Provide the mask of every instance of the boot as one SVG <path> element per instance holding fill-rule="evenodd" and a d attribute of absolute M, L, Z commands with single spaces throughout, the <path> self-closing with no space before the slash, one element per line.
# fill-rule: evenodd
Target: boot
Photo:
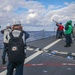
<path fill-rule="evenodd" d="M 70 46 L 66 44 L 64 47 L 68 47 Z"/>

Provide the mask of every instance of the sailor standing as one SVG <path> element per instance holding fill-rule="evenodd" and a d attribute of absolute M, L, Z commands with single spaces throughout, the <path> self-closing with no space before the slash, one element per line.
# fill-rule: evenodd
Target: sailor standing
<path fill-rule="evenodd" d="M 4 33 L 4 37 L 3 41 L 4 45 L 4 48 L 2 56 L 2 63 L 5 64 L 7 62 L 5 60 L 7 48 L 8 46 L 8 38 L 7 38 L 9 33 L 12 31 L 11 28 L 10 24 L 7 24 L 6 28 L 3 33 Z"/>

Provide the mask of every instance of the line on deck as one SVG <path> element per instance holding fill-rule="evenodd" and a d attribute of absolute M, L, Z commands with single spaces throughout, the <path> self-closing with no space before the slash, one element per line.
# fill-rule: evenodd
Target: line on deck
<path fill-rule="evenodd" d="M 30 61 L 42 53 L 43 53 L 43 51 L 39 51 L 26 58 L 24 64 Z M 44 47 L 43 49 L 48 49 L 60 41 L 62 40 L 60 39 L 57 40 L 50 44 Z M 5 75 L 7 71 L 8 70 L 4 70 L 4 71 L 0 73 L 0 75 Z"/>
<path fill-rule="evenodd" d="M 32 66 L 30 67 L 35 66 L 33 67 L 40 66 L 75 66 L 75 63 L 61 63 L 57 62 L 59 63 L 55 63 L 51 62 L 53 63 L 49 62 L 51 63 L 47 62 L 49 63 L 44 63 L 32 64 L 24 64 L 24 66 L 28 67 Z"/>

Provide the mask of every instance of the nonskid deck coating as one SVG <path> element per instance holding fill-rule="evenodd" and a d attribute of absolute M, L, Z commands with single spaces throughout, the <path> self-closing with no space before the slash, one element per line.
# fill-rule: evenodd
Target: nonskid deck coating
<path fill-rule="evenodd" d="M 51 55 L 53 56 L 48 55 L 50 54 L 43 51 L 42 53 L 34 58 L 28 62 L 24 64 L 24 75 L 74 75 L 75 73 L 75 67 L 74 62 L 75 61 L 69 62 L 71 61 L 71 60 L 59 57 L 55 56 Z M 36 48 L 41 48 L 42 49 L 46 46 L 47 46 L 56 40 L 58 40 L 54 37 L 52 38 L 48 38 L 35 41 L 29 42 L 26 44 L 29 46 L 34 47 L 34 50 L 28 51 L 27 53 L 28 55 L 26 56 L 30 56 L 35 53 L 36 53 L 35 49 L 36 51 Z M 63 45 L 64 47 L 65 40 L 62 39 L 62 40 L 57 43 L 48 49 L 51 50 L 55 50 L 55 49 L 59 51 L 59 50 L 64 51 L 67 50 L 65 51 L 69 51 L 74 52 L 73 47 L 74 49 L 74 43 L 75 45 L 74 41 L 72 47 L 71 46 L 69 50 L 69 48 L 64 48 Z M 61 63 L 68 63 L 67 65 L 62 65 L 58 66 L 59 64 L 63 64 Z M 31 66 L 27 66 L 27 64 L 31 64 Z M 69 65 L 69 63 L 70 63 L 72 64 L 74 65 Z M 60 44 L 60 42 L 62 45 L 62 48 Z M 2 74 L 0 73 L 0 75 L 4 75 Z M 46 63 L 46 65 L 43 64 Z M 51 64 L 54 63 L 53 65 Z M 60 50 L 59 48 L 60 46 Z M 61 49 L 63 48 L 63 50 Z M 39 52 L 38 50 L 37 52 Z M 1 70 L 0 72 L 2 72 Z"/>

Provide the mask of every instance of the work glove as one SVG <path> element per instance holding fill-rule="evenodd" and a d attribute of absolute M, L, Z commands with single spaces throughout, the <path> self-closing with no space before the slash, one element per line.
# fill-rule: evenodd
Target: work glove
<path fill-rule="evenodd" d="M 4 60 L 2 57 L 2 63 L 3 65 L 6 64 L 5 58 Z"/>

